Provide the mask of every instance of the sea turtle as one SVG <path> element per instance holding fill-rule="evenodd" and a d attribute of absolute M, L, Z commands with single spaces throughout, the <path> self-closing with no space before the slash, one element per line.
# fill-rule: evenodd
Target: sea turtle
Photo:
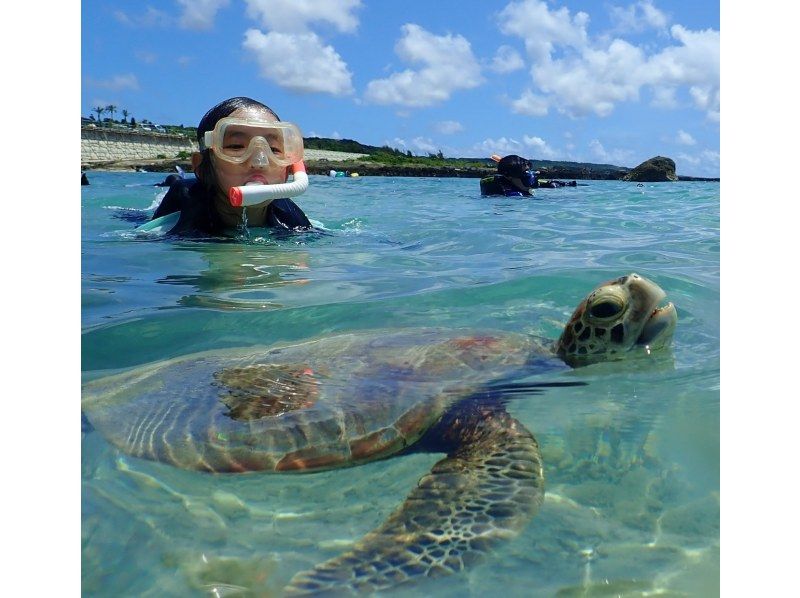
<path fill-rule="evenodd" d="M 419 578 L 461 571 L 497 542 L 515 536 L 534 515 L 543 499 L 544 477 L 538 445 L 530 431 L 504 409 L 503 393 L 519 392 L 521 377 L 617 358 L 638 347 L 655 348 L 669 343 L 677 318 L 673 303 L 658 307 L 667 295 L 655 283 L 633 273 L 600 285 L 580 303 L 556 343 L 509 332 L 468 333 L 432 329 L 344 334 L 284 346 L 210 351 L 158 362 L 84 384 L 82 408 L 91 425 L 116 447 L 133 456 L 209 472 L 308 472 L 352 466 L 415 451 L 446 452 L 388 520 L 357 542 L 350 551 L 295 576 L 287 588 L 288 594 L 381 591 Z"/>

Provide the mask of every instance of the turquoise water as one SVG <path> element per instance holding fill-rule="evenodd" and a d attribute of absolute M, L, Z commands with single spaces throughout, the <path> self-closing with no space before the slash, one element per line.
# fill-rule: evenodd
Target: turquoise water
<path fill-rule="evenodd" d="M 599 282 L 634 271 L 658 282 L 678 308 L 679 320 L 672 351 L 648 360 L 592 366 L 570 374 L 588 385 L 513 398 L 507 409 L 536 435 L 544 454 L 548 496 L 538 515 L 517 538 L 498 547 L 485 562 L 459 575 L 401 591 L 398 595 L 486 596 L 502 588 L 505 596 L 640 596 L 654 591 L 681 596 L 710 596 L 719 592 L 719 245 L 719 184 L 713 183 L 634 184 L 591 180 L 584 187 L 537 190 L 536 199 L 479 197 L 477 179 L 364 177 L 359 179 L 311 177 L 311 188 L 297 201 L 327 232 L 278 237 L 254 228 L 235 242 L 164 241 L 138 237 L 132 229 L 154 206 L 163 189 L 140 184 L 163 181 L 161 173 L 88 173 L 92 185 L 82 188 L 82 367 L 84 378 L 203 350 L 286 342 L 357 330 L 434 326 L 519 331 L 554 338 L 579 300 Z M 266 474 L 214 476 L 127 457 L 90 430 L 82 438 L 82 583 L 85 596 L 204 596 L 214 583 L 229 595 L 277 595 L 293 574 L 339 554 L 386 518 L 441 455 L 413 455 L 343 470 L 298 476 Z"/>

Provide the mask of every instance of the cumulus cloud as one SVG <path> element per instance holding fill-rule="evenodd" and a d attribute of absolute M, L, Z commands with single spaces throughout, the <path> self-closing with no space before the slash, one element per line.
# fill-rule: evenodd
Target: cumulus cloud
<path fill-rule="evenodd" d="M 416 137 L 411 141 L 412 147 L 425 153 L 438 153 L 440 147 L 434 143 L 430 138 Z"/>
<path fill-rule="evenodd" d="M 676 170 L 684 174 L 690 174 L 691 176 L 719 177 L 720 157 L 719 152 L 707 149 L 695 154 L 680 153 L 676 158 Z M 685 171 L 687 164 L 691 167 L 691 173 Z"/>
<path fill-rule="evenodd" d="M 148 6 L 143 13 L 131 15 L 123 11 L 118 10 L 113 13 L 115 19 L 121 23 L 131 27 L 139 27 L 143 28 L 171 26 L 173 20 L 171 16 L 164 12 Z"/>
<path fill-rule="evenodd" d="M 181 28 L 190 30 L 203 31 L 212 29 L 216 15 L 219 9 L 229 5 L 229 0 L 177 0 L 178 4 L 182 7 L 182 11 L 178 21 Z"/>
<path fill-rule="evenodd" d="M 408 107 L 424 107 L 445 101 L 457 90 L 476 87 L 483 82 L 479 65 L 472 52 L 469 42 L 461 35 L 449 35 L 437 36 L 414 24 L 407 24 L 402 27 L 403 35 L 395 47 L 396 53 L 405 61 L 412 64 L 421 64 L 422 68 L 415 70 L 410 69 L 394 74 L 387 78 L 370 81 L 366 87 L 365 98 L 368 102 L 387 105 L 396 104 Z"/>
<path fill-rule="evenodd" d="M 94 79 L 90 77 L 85 77 L 85 83 L 87 86 L 101 88 L 116 91 L 120 91 L 125 89 L 138 90 L 139 88 L 138 78 L 133 74 L 125 74 L 123 75 L 115 75 L 109 79 L 101 80 Z"/>
<path fill-rule="evenodd" d="M 677 138 L 676 140 L 679 144 L 692 146 L 696 144 L 696 142 L 692 135 L 680 129 L 677 134 Z"/>
<path fill-rule="evenodd" d="M 255 56 L 260 68 L 260 74 L 283 88 L 300 93 L 324 92 L 336 96 L 346 95 L 353 92 L 352 75 L 346 64 L 332 46 L 324 45 L 317 35 L 313 33 L 290 34 L 277 32 L 264 33 L 255 29 L 249 29 L 245 34 L 243 48 Z"/>
<path fill-rule="evenodd" d="M 566 7 L 551 11 L 546 2 L 538 0 L 523 0 L 509 3 L 498 15 L 498 24 L 503 33 L 524 39 L 527 53 L 532 60 L 539 61 L 548 58 L 556 45 L 561 45 L 580 48 L 586 46 L 588 37 L 586 30 L 590 17 L 584 12 L 577 12 L 573 18 Z"/>
<path fill-rule="evenodd" d="M 633 153 L 629 150 L 616 149 L 612 150 L 607 150 L 598 139 L 594 139 L 588 144 L 593 156 L 602 163 L 606 163 L 616 165 L 623 165 L 630 164 L 633 159 Z"/>
<path fill-rule="evenodd" d="M 520 98 L 511 101 L 511 110 L 515 113 L 532 116 L 545 116 L 548 112 L 548 101 L 546 97 L 534 93 L 529 89 L 524 92 Z"/>
<path fill-rule="evenodd" d="M 544 159 L 556 158 L 560 154 L 546 143 L 541 137 L 533 136 L 523 135 L 522 141 L 512 138 L 502 137 L 495 139 L 488 138 L 474 145 L 470 151 L 478 155 L 489 155 L 494 154 L 505 155 L 514 154 Z"/>
<path fill-rule="evenodd" d="M 647 60 L 645 82 L 657 87 L 664 86 L 686 85 L 697 108 L 705 111 L 709 119 L 718 122 L 720 106 L 720 32 L 714 30 L 692 31 L 675 24 L 671 29 L 671 35 L 682 45 L 669 47 Z"/>
<path fill-rule="evenodd" d="M 490 69 L 495 72 L 503 74 L 524 68 L 524 61 L 517 51 L 508 45 L 501 45 L 497 50 L 491 64 Z"/>
<path fill-rule="evenodd" d="M 155 53 L 148 51 L 142 50 L 134 52 L 134 56 L 140 61 L 146 64 L 152 64 L 156 62 L 158 57 Z"/>
<path fill-rule="evenodd" d="M 602 117 L 610 115 L 617 102 L 637 99 L 642 83 L 637 75 L 641 69 L 646 57 L 641 49 L 623 40 L 615 39 L 607 49 L 585 49 L 579 56 L 556 60 L 545 60 L 533 67 L 533 75 L 540 88 L 554 97 L 552 103 L 557 106 L 558 110 L 571 116 L 581 116 L 592 113 Z"/>
<path fill-rule="evenodd" d="M 624 7 L 612 6 L 610 9 L 610 16 L 612 21 L 615 25 L 614 30 L 618 32 L 640 32 L 648 29 L 665 30 L 669 22 L 669 17 L 664 13 L 655 7 L 649 0 L 645 0 Z"/>
<path fill-rule="evenodd" d="M 557 152 L 552 148 L 541 138 L 537 136 L 528 136 L 523 136 L 523 141 L 526 147 L 530 148 L 531 155 L 534 155 L 539 158 L 546 159 L 554 158 L 557 156 Z"/>
<path fill-rule="evenodd" d="M 524 0 L 509 3 L 497 16 L 501 32 L 522 38 L 532 64 L 530 72 L 534 88 L 512 103 L 512 110 L 518 113 L 542 116 L 547 105 L 556 107 L 561 112 L 573 117 L 589 115 L 608 116 L 619 102 L 638 100 L 644 87 L 652 90 L 653 105 L 667 108 L 680 105 L 678 91 L 686 90 L 690 101 L 699 109 L 705 111 L 709 120 L 719 122 L 719 78 L 720 34 L 714 30 L 692 31 L 680 25 L 673 25 L 669 30 L 670 37 L 678 43 L 651 53 L 620 38 L 604 38 L 590 39 L 587 32 L 589 17 L 584 13 L 571 14 L 566 7 L 551 11 L 545 2 L 538 0 Z M 670 19 L 646 0 L 615 12 L 620 19 L 629 19 L 639 27 L 645 26 L 665 29 Z"/>
<path fill-rule="evenodd" d="M 351 33 L 356 31 L 359 21 L 354 12 L 362 7 L 362 0 L 246 0 L 246 14 L 260 23 L 266 28 L 274 31 L 299 33 L 307 31 L 309 23 L 320 22 L 331 24 L 338 32 Z"/>
<path fill-rule="evenodd" d="M 521 155 L 524 151 L 525 145 L 521 142 L 512 138 L 501 137 L 497 139 L 488 138 L 474 145 L 472 149 L 476 154 L 489 156 L 493 154 L 505 155 L 512 154 L 516 154 Z"/>
<path fill-rule="evenodd" d="M 434 128 L 439 132 L 443 134 L 453 134 L 464 130 L 464 126 L 458 121 L 447 120 L 445 121 L 441 121 L 434 124 Z"/>

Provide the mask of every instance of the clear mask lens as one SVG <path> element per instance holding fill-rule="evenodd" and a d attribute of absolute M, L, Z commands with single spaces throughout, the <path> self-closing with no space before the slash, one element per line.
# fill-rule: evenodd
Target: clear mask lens
<path fill-rule="evenodd" d="M 205 146 L 212 149 L 219 158 L 234 163 L 241 163 L 250 160 L 252 165 L 266 167 L 269 163 L 285 166 L 299 162 L 303 157 L 303 141 L 301 131 L 293 123 L 279 122 L 271 123 L 231 118 L 219 120 L 213 131 L 205 132 Z"/>

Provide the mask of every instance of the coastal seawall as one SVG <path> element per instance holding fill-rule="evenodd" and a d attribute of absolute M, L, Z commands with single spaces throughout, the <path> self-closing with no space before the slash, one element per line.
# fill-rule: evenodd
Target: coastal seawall
<path fill-rule="evenodd" d="M 145 162 L 158 159 L 175 160 L 180 152 L 192 153 L 198 151 L 198 145 L 195 140 L 182 136 L 135 130 L 88 127 L 82 126 L 81 131 L 81 168 L 91 168 L 113 163 L 139 161 Z M 358 160 L 367 154 L 310 149 L 305 149 L 305 161 L 328 161 L 337 162 L 347 160 Z"/>
<path fill-rule="evenodd" d="M 143 160 L 159 158 L 174 158 L 182 151 L 190 153 L 197 150 L 197 143 L 191 139 L 183 136 L 144 131 L 104 128 L 81 127 L 81 166 L 125 160 Z"/>

